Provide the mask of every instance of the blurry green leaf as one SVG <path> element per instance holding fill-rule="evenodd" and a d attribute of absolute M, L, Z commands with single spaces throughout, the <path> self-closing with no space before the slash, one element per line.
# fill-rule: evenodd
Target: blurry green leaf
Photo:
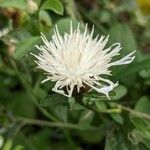
<path fill-rule="evenodd" d="M 78 104 L 73 97 L 69 98 L 68 99 L 68 103 L 70 107 L 70 110 L 81 110 L 85 109 L 82 105 Z"/>
<path fill-rule="evenodd" d="M 138 111 L 145 113 L 150 114 L 150 102 L 148 97 L 144 96 L 142 97 L 138 100 L 138 101 L 135 106 L 135 110 Z"/>
<path fill-rule="evenodd" d="M 98 132 L 88 131 L 81 131 L 78 133 L 80 137 L 81 138 L 83 138 L 81 139 L 87 143 L 96 143 L 100 142 L 104 135 L 104 133 L 102 130 Z"/>
<path fill-rule="evenodd" d="M 145 79 L 149 79 L 150 77 L 150 69 L 145 70 L 147 69 L 143 70 L 142 69 L 139 73 L 140 76 Z"/>
<path fill-rule="evenodd" d="M 114 120 L 118 123 L 122 125 L 124 122 L 123 117 L 119 114 L 113 113 L 109 115 L 114 119 L 112 120 Z"/>
<path fill-rule="evenodd" d="M 116 134 L 116 132 L 110 133 L 110 136 L 108 133 L 108 135 L 105 142 L 105 149 L 103 150 L 141 150 L 141 149 L 142 148 L 136 145 L 134 145 L 128 140 L 126 135 L 121 132 L 123 131 L 119 130 Z M 142 150 L 146 150 L 147 149 L 142 149 Z"/>
<path fill-rule="evenodd" d="M 69 33 L 70 31 L 70 23 L 72 20 L 72 25 L 73 29 L 77 28 L 78 22 L 78 21 L 74 19 L 73 21 L 71 18 L 64 18 L 62 19 L 61 19 L 58 21 L 56 23 L 58 27 L 59 31 L 61 35 L 64 35 L 64 33 Z M 82 30 L 83 29 L 81 24 L 80 29 Z"/>
<path fill-rule="evenodd" d="M 62 96 L 58 94 L 52 94 L 48 96 L 38 100 L 38 104 L 43 107 L 51 107 L 59 105 L 67 105 L 68 102 L 66 97 L 64 96 Z"/>
<path fill-rule="evenodd" d="M 0 0 L 0 7 L 12 7 L 23 10 L 26 8 L 27 4 L 27 0 Z"/>
<path fill-rule="evenodd" d="M 79 119 L 79 124 L 84 125 L 82 126 L 87 126 L 91 124 L 92 121 L 94 116 L 94 112 L 93 111 L 85 110 L 81 115 Z"/>
<path fill-rule="evenodd" d="M 42 98 L 46 97 L 47 94 L 45 90 L 39 87 L 35 89 L 33 90 L 35 91 L 33 91 L 36 97 L 38 98 Z"/>
<path fill-rule="evenodd" d="M 20 145 L 18 145 L 12 150 L 24 150 L 24 147 Z"/>
<path fill-rule="evenodd" d="M 50 109 L 51 113 L 53 113 L 60 121 L 67 122 L 68 120 L 68 112 L 69 114 L 68 107 L 67 106 L 63 104 L 64 105 L 60 104 L 54 107 L 51 107 Z"/>
<path fill-rule="evenodd" d="M 130 134 L 130 140 L 135 143 L 137 143 L 141 142 L 145 144 L 149 149 L 150 147 L 150 142 L 147 141 L 150 141 L 150 121 L 140 117 L 135 116 L 134 114 L 130 114 L 130 119 L 133 124 L 134 124 L 135 128 Z M 145 113 L 150 114 L 149 107 L 150 109 L 150 102 L 148 98 L 147 97 L 143 97 L 140 99 L 139 100 L 135 106 L 135 110 L 138 111 Z"/>
<path fill-rule="evenodd" d="M 120 79 L 126 77 L 124 76 L 129 76 L 130 75 L 138 72 L 142 70 L 150 68 L 150 59 L 145 59 L 147 60 L 143 60 L 143 61 L 132 64 L 128 67 L 127 66 L 126 71 L 123 70 L 117 73 L 116 77 Z"/>
<path fill-rule="evenodd" d="M 109 33 L 110 33 L 110 37 L 111 41 L 114 41 L 111 43 L 117 42 L 118 44 L 118 40 L 120 42 L 123 48 L 121 51 L 120 55 L 121 54 L 120 58 L 121 57 L 130 52 L 132 52 L 136 50 L 137 50 L 137 46 L 132 32 L 129 27 L 125 24 L 122 24 L 118 23 L 113 25 L 112 26 Z"/>
<path fill-rule="evenodd" d="M 12 97 L 8 100 L 7 109 L 9 110 L 14 114 L 12 115 L 17 115 L 25 117 L 35 117 L 35 111 L 36 113 L 34 105 L 30 98 L 26 93 L 27 92 L 21 91 L 17 91 L 19 92 L 13 93 L 14 94 L 10 96 Z"/>
<path fill-rule="evenodd" d="M 135 40 L 134 36 L 132 32 L 127 24 L 116 23 L 112 25 L 109 32 L 110 36 L 110 43 L 121 43 L 121 46 L 122 48 L 120 53 L 121 54 L 113 58 L 114 61 L 123 57 L 129 53 L 134 51 L 136 50 L 135 56 L 138 56 L 139 52 L 137 48 L 137 44 Z M 127 85 L 131 86 L 135 81 L 135 75 L 129 77 L 132 78 L 130 81 L 126 78 L 124 78 L 120 79 L 120 72 L 122 71 L 123 75 L 124 73 L 125 75 L 128 70 L 128 67 L 131 67 L 131 65 L 136 62 L 136 61 L 138 57 L 136 57 L 136 58 L 132 63 L 132 64 L 126 65 L 119 67 L 113 67 L 112 70 L 114 76 L 121 81 Z M 125 70 L 127 71 L 124 71 Z"/>
<path fill-rule="evenodd" d="M 40 26 L 40 30 L 43 32 L 50 32 L 50 28 L 52 25 L 52 21 L 50 15 L 49 16 L 48 12 L 41 10 L 39 13 L 39 18 Z"/>
<path fill-rule="evenodd" d="M 15 51 L 13 55 L 15 59 L 22 59 L 20 58 L 26 55 L 26 54 L 32 50 L 33 50 L 34 46 L 34 45 L 38 43 L 40 39 L 40 37 L 32 37 L 28 39 L 20 42 L 18 43 Z"/>
<path fill-rule="evenodd" d="M 12 139 L 8 139 L 10 140 L 7 140 L 2 149 L 3 150 L 11 150 L 13 142 Z"/>
<path fill-rule="evenodd" d="M 63 15 L 64 9 L 62 3 L 58 0 L 48 0 L 45 2 L 44 3 L 41 8 L 42 9 L 46 9 L 51 10 L 58 14 Z"/>
<path fill-rule="evenodd" d="M 29 141 L 31 141 L 34 146 L 36 150 L 49 150 L 50 148 L 49 144 L 50 144 L 51 141 L 49 140 L 51 135 L 52 134 L 53 134 L 51 129 L 49 128 L 45 128 L 47 127 L 43 128 L 41 129 L 43 130 L 40 130 L 37 132 L 33 134 L 31 134 L 33 135 L 29 137 Z"/>
<path fill-rule="evenodd" d="M 107 109 L 107 104 L 104 102 L 99 101 L 95 101 L 95 104 L 97 108 L 100 112 L 105 112 Z"/>
<path fill-rule="evenodd" d="M 114 90 L 116 94 L 117 95 L 113 98 L 116 100 L 118 100 L 125 96 L 127 93 L 127 88 L 125 86 L 121 85 L 120 85 L 118 86 L 117 86 Z"/>

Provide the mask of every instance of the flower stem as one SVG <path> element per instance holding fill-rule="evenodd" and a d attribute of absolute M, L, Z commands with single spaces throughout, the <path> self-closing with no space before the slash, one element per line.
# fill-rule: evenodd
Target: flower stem
<path fill-rule="evenodd" d="M 99 128 L 97 127 L 90 126 L 86 127 L 82 127 L 82 126 L 70 123 L 55 122 L 44 121 L 44 120 L 33 119 L 21 117 L 19 117 L 15 118 L 19 121 L 22 121 L 23 123 L 23 125 L 28 125 L 26 124 L 35 125 L 42 126 L 55 127 L 64 128 L 71 129 L 86 130 L 99 130 Z"/>

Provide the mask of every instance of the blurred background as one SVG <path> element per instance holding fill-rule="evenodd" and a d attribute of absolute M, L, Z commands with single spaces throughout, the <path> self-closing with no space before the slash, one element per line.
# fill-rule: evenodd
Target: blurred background
<path fill-rule="evenodd" d="M 5 150 L 81 150 L 146 150 L 150 149 L 150 0 L 0 0 L 0 149 Z M 115 97 L 115 102 L 98 101 L 94 103 L 100 113 L 96 113 L 76 103 L 73 98 L 68 99 L 51 91 L 54 83 L 48 82 L 41 84 L 42 79 L 45 77 L 42 72 L 36 69 L 35 64 L 30 52 L 36 52 L 33 45 L 41 43 L 40 36 L 41 31 L 50 39 L 55 24 L 57 24 L 61 33 L 69 31 L 70 20 L 72 20 L 74 28 L 79 21 L 84 26 L 85 22 L 89 24 L 89 30 L 95 25 L 95 35 L 110 35 L 110 39 L 108 45 L 117 42 L 121 42 L 123 48 L 120 57 L 124 56 L 130 52 L 136 50 L 136 60 L 131 64 L 126 66 L 113 68 L 112 77 L 113 81 L 120 81 L 120 85 L 114 91 L 118 94 Z M 86 101 L 91 102 L 90 96 Z"/>

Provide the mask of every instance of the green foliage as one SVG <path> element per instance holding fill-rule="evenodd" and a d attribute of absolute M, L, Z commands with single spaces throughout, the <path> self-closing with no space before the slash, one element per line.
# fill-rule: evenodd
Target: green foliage
<path fill-rule="evenodd" d="M 0 7 L 7 7 L 5 8 L 13 7 L 18 9 L 23 10 L 26 8 L 27 4 L 27 0 L 0 0 Z"/>
<path fill-rule="evenodd" d="M 59 0 L 46 0 L 42 6 L 41 9 L 46 10 L 44 9 L 49 10 L 51 10 L 58 14 L 63 15 L 64 10 L 63 6 Z"/>
<path fill-rule="evenodd" d="M 78 1 L 68 0 L 0 0 L 0 31 L 9 28 L 10 30 L 6 35 L 0 36 L 0 149 L 5 150 L 56 150 L 84 149 L 125 150 L 150 150 L 150 98 L 149 94 L 150 88 L 150 55 L 149 51 L 150 31 L 150 26 L 149 15 L 145 16 L 141 13 L 140 7 L 136 0 L 130 1 L 102 0 L 85 1 L 85 0 Z M 74 30 L 80 22 L 80 30 L 84 31 L 85 27 L 85 23 L 88 23 L 88 30 L 91 31 L 93 24 L 95 29 L 94 36 L 98 34 L 102 35 L 110 35 L 108 46 L 116 42 L 121 43 L 122 47 L 120 54 L 115 59 L 123 57 L 130 52 L 135 51 L 136 58 L 133 63 L 125 66 L 112 67 L 112 75 L 110 78 L 114 83 L 119 81 L 119 86 L 114 89 L 110 94 L 110 100 L 105 96 L 93 90 L 83 94 L 82 96 L 68 98 L 56 93 L 51 90 L 54 86 L 55 82 L 47 82 L 42 84 L 41 81 L 47 77 L 42 71 L 37 70 L 31 53 L 36 53 L 39 51 L 34 47 L 42 42 L 40 35 L 41 31 L 50 41 L 53 31 L 57 25 L 61 35 L 70 32 L 70 23 L 72 23 Z"/>
<path fill-rule="evenodd" d="M 21 59 L 21 58 L 32 50 L 33 50 L 34 46 L 40 39 L 39 37 L 32 37 L 28 39 L 23 41 L 19 42 L 17 46 L 14 54 L 13 55 L 15 59 Z"/>

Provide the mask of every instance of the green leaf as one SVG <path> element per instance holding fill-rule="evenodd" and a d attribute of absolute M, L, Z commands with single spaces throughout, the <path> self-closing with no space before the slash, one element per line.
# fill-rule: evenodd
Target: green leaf
<path fill-rule="evenodd" d="M 3 147 L 2 150 L 11 150 L 13 142 L 12 139 L 9 139 L 9 141 L 8 139 Z"/>
<path fill-rule="evenodd" d="M 51 107 L 59 105 L 67 105 L 68 103 L 67 98 L 64 96 L 62 96 L 58 94 L 52 94 L 48 96 L 38 100 L 38 104 L 42 107 Z"/>
<path fill-rule="evenodd" d="M 12 150 L 24 150 L 24 147 L 22 145 L 18 145 Z"/>
<path fill-rule="evenodd" d="M 63 15 L 64 9 L 62 3 L 58 0 L 48 0 L 45 2 L 44 3 L 41 8 L 41 9 L 45 10 L 45 9 L 54 11 L 54 12 L 58 14 Z"/>
<path fill-rule="evenodd" d="M 149 97 L 144 96 L 142 97 L 141 97 L 138 101 L 135 106 L 135 110 L 138 111 L 145 113 L 150 114 L 150 102 L 148 98 Z"/>
<path fill-rule="evenodd" d="M 95 104 L 97 108 L 100 112 L 105 112 L 107 109 L 107 104 L 104 102 L 99 101 L 95 101 Z"/>
<path fill-rule="evenodd" d="M 38 43 L 40 39 L 40 37 L 32 37 L 28 39 L 20 42 L 18 43 L 15 51 L 13 55 L 15 59 L 20 59 L 24 56 L 29 52 L 33 50 L 34 46 L 34 45 Z"/>
<path fill-rule="evenodd" d="M 146 60 L 141 61 L 130 65 L 130 66 L 126 68 L 126 71 L 123 70 L 117 73 L 117 75 L 114 75 L 119 79 L 120 79 L 133 74 L 145 69 L 149 69 L 150 67 L 150 59 L 146 59 Z"/>
<path fill-rule="evenodd" d="M 70 110 L 81 110 L 85 109 L 82 105 L 78 104 L 73 97 L 69 98 L 68 99 L 68 103 L 70 107 Z"/>
<path fill-rule="evenodd" d="M 132 52 L 136 50 L 137 50 L 137 45 L 132 32 L 129 27 L 125 24 L 122 24 L 118 23 L 113 25 L 112 26 L 109 32 L 111 36 L 110 37 L 111 43 L 117 42 L 118 44 L 118 40 L 120 42 L 123 48 L 122 49 L 120 55 L 121 53 L 120 57 L 121 57 L 130 52 Z"/>
<path fill-rule="evenodd" d="M 120 114 L 116 114 L 115 112 L 115 114 L 113 113 L 109 115 L 113 118 L 113 120 L 122 125 L 124 122 L 123 118 Z"/>
<path fill-rule="evenodd" d="M 149 149 L 150 147 L 150 143 L 147 141 L 150 141 L 150 120 L 147 120 L 143 118 L 135 116 L 134 114 L 130 114 L 130 119 L 134 126 L 135 126 L 135 130 L 134 128 L 133 130 L 130 134 L 130 139 L 133 143 L 137 143 L 141 142 L 147 146 Z M 135 106 L 135 110 L 138 111 L 142 112 L 148 114 L 146 115 L 150 114 L 149 107 L 150 109 L 150 103 L 148 98 L 146 97 L 142 97 L 142 99 L 141 97 Z"/>
<path fill-rule="evenodd" d="M 117 86 L 114 90 L 116 94 L 117 95 L 113 98 L 116 100 L 118 100 L 125 96 L 127 93 L 127 88 L 125 86 L 121 85 L 120 85 L 118 86 Z"/>
<path fill-rule="evenodd" d="M 72 25 L 73 29 L 77 28 L 78 22 L 78 20 L 74 19 L 73 20 L 70 18 L 64 18 L 62 19 L 61 19 L 58 21 L 56 23 L 58 27 L 59 31 L 61 35 L 64 35 L 64 33 L 69 33 L 70 31 L 70 24 L 72 21 Z M 80 25 L 80 30 L 83 31 L 84 29 L 84 27 L 81 23 Z M 52 29 L 53 30 L 55 27 L 52 28 Z"/>
<path fill-rule="evenodd" d="M 106 138 L 105 145 L 105 149 L 103 150 L 141 150 L 141 148 L 138 144 L 138 147 L 137 145 L 133 145 L 127 138 L 127 135 L 123 133 L 122 132 L 123 129 L 120 130 L 115 132 L 111 131 L 113 132 L 111 134 L 110 132 Z"/>
<path fill-rule="evenodd" d="M 39 12 L 39 16 L 40 28 L 41 32 L 46 32 L 44 33 L 49 32 L 50 32 L 50 29 L 52 25 L 52 21 L 50 16 L 48 12 L 42 10 Z"/>
<path fill-rule="evenodd" d="M 26 8 L 27 4 L 27 0 L 0 0 L 0 7 L 9 7 L 18 8 L 16 9 L 24 10 Z"/>
<path fill-rule="evenodd" d="M 82 126 L 87 126 L 91 124 L 92 121 L 94 116 L 94 112 L 93 112 L 89 110 L 85 110 L 81 115 L 79 119 L 79 124 L 84 125 Z"/>

